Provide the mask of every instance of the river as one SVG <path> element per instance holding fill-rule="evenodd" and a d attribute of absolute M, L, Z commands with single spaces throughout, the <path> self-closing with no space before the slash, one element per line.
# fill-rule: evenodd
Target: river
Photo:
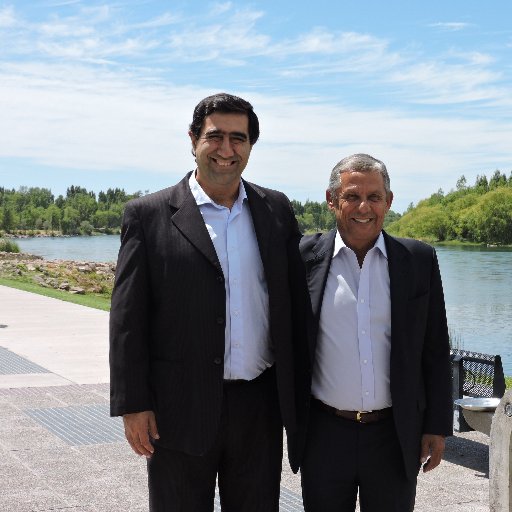
<path fill-rule="evenodd" d="M 445 294 L 448 321 L 451 333 L 461 344 L 461 348 L 486 353 L 501 355 L 506 375 L 512 375 L 512 249 L 457 246 L 457 247 L 438 246 L 437 250 Z M 64 259 L 86 261 L 116 261 L 119 245 L 119 235 L 106 235 L 105 236 L 58 238 L 29 238 L 16 240 L 22 251 L 42 256 L 47 259 Z"/>

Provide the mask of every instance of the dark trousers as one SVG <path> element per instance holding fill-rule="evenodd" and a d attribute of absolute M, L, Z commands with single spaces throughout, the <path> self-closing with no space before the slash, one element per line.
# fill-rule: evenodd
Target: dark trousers
<path fill-rule="evenodd" d="M 225 384 L 224 389 L 221 424 L 217 438 L 211 450 L 203 456 L 193 456 L 156 446 L 154 455 L 148 460 L 148 472 L 150 512 L 213 512 L 215 487 L 217 477 L 222 512 L 278 512 L 283 446 L 283 436 L 274 369 L 271 368 L 252 381 L 240 381 Z"/>
<path fill-rule="evenodd" d="M 301 469 L 301 476 L 305 512 L 351 512 L 355 510 L 358 490 L 361 512 L 411 512 L 414 508 L 416 489 L 416 479 L 412 481 L 406 478 L 401 452 L 392 418 L 369 424 L 363 424 L 338 417 L 312 406 L 305 455 Z"/>

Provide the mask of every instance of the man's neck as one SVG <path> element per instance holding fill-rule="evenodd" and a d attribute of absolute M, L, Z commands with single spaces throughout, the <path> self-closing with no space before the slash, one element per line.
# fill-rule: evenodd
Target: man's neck
<path fill-rule="evenodd" d="M 211 186 L 212 185 L 207 186 L 198 179 L 197 173 L 196 175 L 196 179 L 199 185 L 212 201 L 219 205 L 224 206 L 231 209 L 238 198 L 240 186 L 240 182 L 235 183 L 227 185 Z"/>

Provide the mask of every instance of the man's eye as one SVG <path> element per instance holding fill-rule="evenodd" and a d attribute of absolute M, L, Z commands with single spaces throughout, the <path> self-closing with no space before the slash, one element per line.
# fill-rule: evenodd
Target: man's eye
<path fill-rule="evenodd" d="M 373 202 L 379 202 L 381 199 L 381 197 L 377 195 L 373 195 L 369 197 L 369 200 Z"/>
<path fill-rule="evenodd" d="M 246 142 L 246 138 L 242 136 L 231 136 L 230 138 L 230 142 L 235 145 L 241 144 L 245 142 Z"/>
<path fill-rule="evenodd" d="M 219 143 L 222 141 L 223 137 L 222 135 L 218 134 L 207 134 L 205 137 L 205 139 L 209 142 L 215 143 Z"/>

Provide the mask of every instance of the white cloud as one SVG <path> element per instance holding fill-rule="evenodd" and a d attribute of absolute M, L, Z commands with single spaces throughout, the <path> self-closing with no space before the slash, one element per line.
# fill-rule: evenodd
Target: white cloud
<path fill-rule="evenodd" d="M 439 23 L 434 23 L 429 25 L 429 26 L 443 30 L 448 31 L 459 31 L 467 28 L 471 26 L 471 24 L 470 23 L 458 22 L 437 22 Z"/>
<path fill-rule="evenodd" d="M 0 28 L 4 28 L 16 26 L 17 22 L 13 7 L 11 6 L 7 6 L 0 9 Z"/>

